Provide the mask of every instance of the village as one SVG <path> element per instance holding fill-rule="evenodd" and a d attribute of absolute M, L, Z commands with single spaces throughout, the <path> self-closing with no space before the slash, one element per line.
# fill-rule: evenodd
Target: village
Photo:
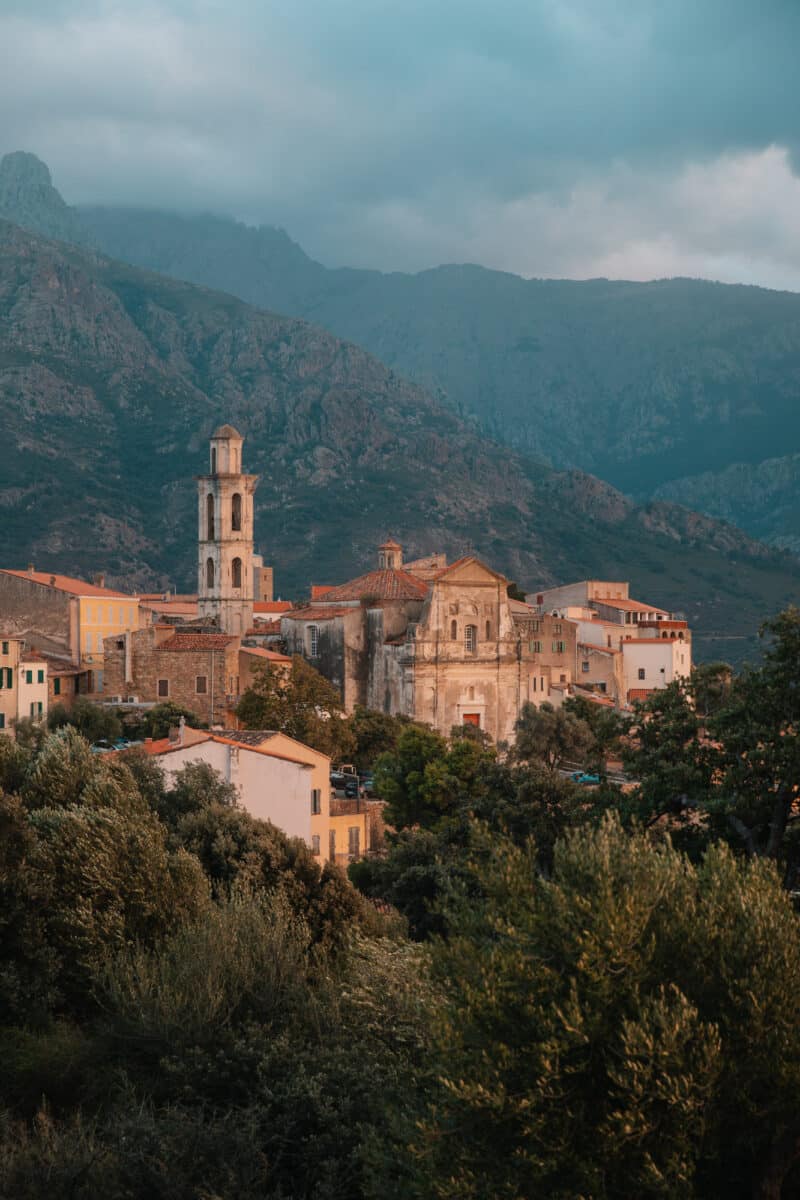
<path fill-rule="evenodd" d="M 532 592 L 520 600 L 504 576 L 472 553 L 449 563 L 442 552 L 406 561 L 401 544 L 390 537 L 376 548 L 373 568 L 348 582 L 319 584 L 293 602 L 274 599 L 274 572 L 253 549 L 254 495 L 259 479 L 243 471 L 243 438 L 231 425 L 222 425 L 210 437 L 208 473 L 198 477 L 197 594 L 128 594 L 106 587 L 103 574 L 89 582 L 30 566 L 0 569 L 0 732 L 12 735 L 19 720 L 44 721 L 55 704 L 68 710 L 79 697 L 120 710 L 143 712 L 165 703 L 197 715 L 197 730 L 182 720 L 166 737 L 143 741 L 144 752 L 157 758 L 169 778 L 189 762 L 204 761 L 236 787 L 243 808 L 306 842 L 320 860 L 344 865 L 365 853 L 380 837 L 379 805 L 357 785 L 353 796 L 332 790 L 330 757 L 278 731 L 243 729 L 235 712 L 242 696 L 265 668 L 286 676 L 296 655 L 337 688 L 346 714 L 361 708 L 413 720 L 447 736 L 454 726 L 474 726 L 495 743 L 511 742 L 524 705 L 559 707 L 570 697 L 623 712 L 692 670 L 691 631 L 680 616 L 630 596 L 628 582 L 590 579 Z"/>

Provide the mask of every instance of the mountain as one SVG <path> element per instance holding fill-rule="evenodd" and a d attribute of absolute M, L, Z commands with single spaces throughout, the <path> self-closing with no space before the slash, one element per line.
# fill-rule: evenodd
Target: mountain
<path fill-rule="evenodd" d="M 126 209 L 81 209 L 87 235 L 105 252 L 171 276 L 225 289 L 252 303 L 313 321 L 362 346 L 463 414 L 471 414 L 494 436 L 561 467 L 574 466 L 595 473 L 640 499 L 664 494 L 722 517 L 732 513 L 748 532 L 778 544 L 800 546 L 800 494 L 795 487 L 774 510 L 764 508 L 757 514 L 738 495 L 739 464 L 772 484 L 793 474 L 784 457 L 800 453 L 800 295 L 681 278 L 644 283 L 526 279 L 474 266 L 446 266 L 412 275 L 326 268 L 311 260 L 282 230 L 249 227 L 216 217 L 187 217 Z"/>
<path fill-rule="evenodd" d="M 75 210 L 69 207 L 53 185 L 48 167 L 33 154 L 17 150 L 0 158 L 0 218 L 6 218 L 24 227 L 51 237 L 80 244 L 87 241 L 86 231 Z"/>
<path fill-rule="evenodd" d="M 442 548 L 453 556 L 472 548 L 527 588 L 583 576 L 631 577 L 635 590 L 663 606 L 684 611 L 700 633 L 699 649 L 735 658 L 749 646 L 757 623 L 798 593 L 800 562 L 751 541 L 737 530 L 663 501 L 639 508 L 607 484 L 577 471 L 558 472 L 496 443 L 359 348 L 302 321 L 257 310 L 230 296 L 170 280 L 0 222 L 0 563 L 86 573 L 104 568 L 115 585 L 192 588 L 195 575 L 196 505 L 194 475 L 204 469 L 209 431 L 222 420 L 234 423 L 246 436 L 246 466 L 260 475 L 256 515 L 257 547 L 274 566 L 282 593 L 299 594 L 313 582 L 339 582 L 373 563 L 376 545 L 391 530 L 414 556 Z M 710 645 L 712 633 L 725 635 L 721 645 Z"/>

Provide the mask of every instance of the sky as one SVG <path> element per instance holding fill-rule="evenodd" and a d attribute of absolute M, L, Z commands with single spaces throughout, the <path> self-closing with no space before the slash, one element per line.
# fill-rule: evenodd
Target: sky
<path fill-rule="evenodd" d="M 0 0 L 0 152 L 28 149 L 44 159 L 67 202 L 135 205 L 228 214 L 251 224 L 277 224 L 325 264 L 416 271 L 445 262 L 474 262 L 528 276 L 647 278 L 687 275 L 800 290 L 800 0 L 126 0 Z"/>

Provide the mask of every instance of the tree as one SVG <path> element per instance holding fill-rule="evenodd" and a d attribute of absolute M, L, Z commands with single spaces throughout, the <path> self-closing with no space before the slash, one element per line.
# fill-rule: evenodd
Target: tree
<path fill-rule="evenodd" d="M 690 692 L 698 715 L 702 720 L 706 720 L 720 711 L 725 705 L 730 695 L 733 673 L 731 666 L 723 662 L 712 662 L 697 665 L 692 669 L 689 685 Z"/>
<path fill-rule="evenodd" d="M 428 1197 L 593 1197 L 597 1200 L 649 1197 L 780 1197 L 782 1181 L 800 1152 L 796 1099 L 800 1078 L 800 928 L 769 864 L 737 862 L 725 846 L 715 847 L 697 868 L 670 845 L 626 834 L 612 815 L 597 830 L 575 829 L 556 847 L 552 880 L 540 878 L 532 850 L 497 841 L 484 873 L 486 895 L 482 905 L 456 900 L 448 939 L 433 944 L 434 975 L 443 988 L 443 1002 L 434 1025 L 433 1067 L 441 1079 L 412 1150 L 418 1169 L 416 1195 Z"/>
<path fill-rule="evenodd" d="M 400 735 L 411 723 L 409 718 L 368 709 L 362 706 L 357 706 L 348 721 L 349 728 L 354 738 L 353 758 L 359 769 L 364 771 L 373 769 L 380 755 L 394 750 Z"/>
<path fill-rule="evenodd" d="M 193 728 L 205 728 L 206 726 L 194 712 L 171 701 L 164 701 L 145 711 L 142 716 L 138 736 L 145 738 L 160 739 L 168 736 L 170 729 L 177 727 L 182 717 L 186 724 Z"/>
<path fill-rule="evenodd" d="M 587 761 L 590 766 L 595 768 L 601 776 L 606 774 L 608 755 L 621 753 L 624 738 L 630 728 L 630 718 L 610 706 L 591 701 L 582 696 L 575 696 L 567 699 L 564 703 L 564 710 L 581 720 L 590 728 L 592 735 L 592 744 L 587 753 Z"/>
<path fill-rule="evenodd" d="M 565 708 L 555 709 L 551 703 L 543 702 L 539 707 L 527 701 L 523 706 L 520 717 L 516 724 L 516 738 L 512 753 L 516 760 L 522 762 L 539 762 L 556 771 L 564 761 L 583 762 L 593 743 L 592 729 L 587 722 Z"/>
<path fill-rule="evenodd" d="M 116 712 L 106 706 L 94 703 L 84 697 L 80 696 L 75 698 L 71 707 L 67 708 L 62 704 L 55 704 L 48 714 L 48 726 L 52 731 L 67 726 L 73 726 L 91 746 L 102 741 L 113 743 L 120 737 L 122 730 L 121 722 Z"/>
<path fill-rule="evenodd" d="M 387 802 L 386 821 L 398 829 L 418 825 L 431 827 L 455 811 L 465 798 L 477 796 L 482 788 L 480 781 L 485 768 L 495 760 L 495 753 L 481 742 L 467 737 L 457 736 L 449 742 L 433 730 L 417 725 L 406 727 L 399 737 L 394 752 L 383 755 L 377 761 L 375 773 L 376 790 Z"/>
<path fill-rule="evenodd" d="M 356 741 L 343 716 L 343 703 L 336 688 L 300 656 L 293 656 L 291 669 L 288 676 L 270 664 L 260 665 L 254 670 L 255 680 L 243 695 L 236 710 L 237 716 L 245 728 L 281 731 L 337 760 L 350 757 Z"/>

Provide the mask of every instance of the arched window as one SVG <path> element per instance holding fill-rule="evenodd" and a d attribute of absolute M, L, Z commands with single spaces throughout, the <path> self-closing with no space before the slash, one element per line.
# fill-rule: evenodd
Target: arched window
<path fill-rule="evenodd" d="M 212 475 L 216 474 L 216 469 L 217 455 L 216 448 L 212 446 L 211 451 L 211 473 Z"/>
<path fill-rule="evenodd" d="M 237 589 L 242 587 L 242 561 L 238 556 L 232 560 L 232 586 Z"/>
<path fill-rule="evenodd" d="M 491 622 L 487 619 L 485 626 L 485 637 L 487 641 L 491 641 Z"/>
<path fill-rule="evenodd" d="M 474 625 L 466 625 L 464 643 L 466 653 L 475 653 L 477 649 L 477 627 Z"/>
<path fill-rule="evenodd" d="M 451 640 L 457 640 L 458 636 L 458 631 L 457 622 L 454 618 L 451 622 L 450 635 Z"/>
<path fill-rule="evenodd" d="M 207 512 L 207 540 L 214 540 L 215 536 L 215 510 L 214 497 L 210 492 L 207 496 L 206 506 Z"/>
<path fill-rule="evenodd" d="M 308 648 L 310 657 L 314 658 L 318 657 L 319 647 L 319 627 L 315 625 L 310 625 L 307 630 L 308 638 Z"/>
<path fill-rule="evenodd" d="M 213 558 L 209 557 L 206 563 L 206 585 L 209 590 L 214 588 L 214 580 L 215 574 Z"/>
<path fill-rule="evenodd" d="M 241 531 L 242 509 L 242 499 L 240 493 L 236 493 L 232 496 L 231 513 L 231 527 L 233 531 Z"/>

